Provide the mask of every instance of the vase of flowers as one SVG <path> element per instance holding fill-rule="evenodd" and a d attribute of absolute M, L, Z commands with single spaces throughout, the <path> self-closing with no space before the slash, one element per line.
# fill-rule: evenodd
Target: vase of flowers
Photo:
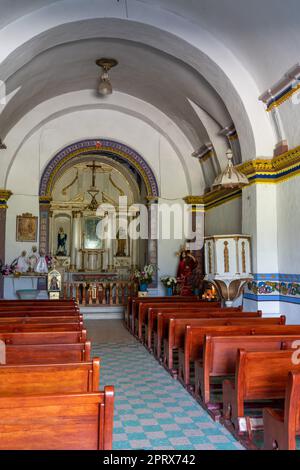
<path fill-rule="evenodd" d="M 162 285 L 163 284 L 165 287 L 167 296 L 172 296 L 175 288 L 177 284 L 177 280 L 175 277 L 169 276 L 165 276 L 161 278 Z"/>
<path fill-rule="evenodd" d="M 153 277 L 154 272 L 157 270 L 156 266 L 155 266 L 151 264 L 144 266 L 143 270 L 135 270 L 134 273 L 133 277 L 136 282 L 138 282 L 139 286 L 139 291 L 142 292 L 147 292 L 148 288 L 148 285 L 152 283 Z"/>

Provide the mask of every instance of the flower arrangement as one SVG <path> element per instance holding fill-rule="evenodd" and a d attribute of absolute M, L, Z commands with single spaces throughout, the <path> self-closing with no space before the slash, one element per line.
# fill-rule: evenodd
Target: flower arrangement
<path fill-rule="evenodd" d="M 150 264 L 144 266 L 143 270 L 135 270 L 133 274 L 133 279 L 140 283 L 141 284 L 149 284 L 151 283 L 153 278 L 153 274 L 157 271 L 157 267 L 154 265 Z"/>
<path fill-rule="evenodd" d="M 165 276 L 160 279 L 163 285 L 168 288 L 169 287 L 170 287 L 174 288 L 177 284 L 177 279 L 175 277 L 169 276 Z"/>

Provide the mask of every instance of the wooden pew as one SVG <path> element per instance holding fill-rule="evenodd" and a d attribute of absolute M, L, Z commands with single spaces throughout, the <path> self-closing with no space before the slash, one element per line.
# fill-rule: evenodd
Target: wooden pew
<path fill-rule="evenodd" d="M 185 329 L 184 346 L 179 349 L 179 377 L 186 387 L 190 388 L 191 384 L 190 376 L 191 372 L 191 366 L 198 360 L 202 361 L 203 357 L 203 348 L 205 336 L 235 336 L 258 335 L 267 335 L 271 336 L 277 335 L 282 336 L 291 335 L 300 336 L 300 325 L 276 325 L 264 324 L 262 325 L 244 325 L 203 327 L 187 325 Z"/>
<path fill-rule="evenodd" d="M 250 436 L 252 431 L 251 419 L 245 417 L 245 404 L 254 402 L 257 408 L 266 407 L 265 400 L 284 400 L 288 377 L 290 371 L 300 372 L 300 365 L 293 364 L 292 359 L 293 350 L 250 352 L 240 349 L 238 351 L 235 377 L 235 381 L 224 380 L 223 385 L 223 415 L 227 425 L 229 420 L 238 434 L 245 432 Z"/>
<path fill-rule="evenodd" d="M 175 349 L 184 348 L 185 332 L 186 325 L 197 326 L 218 326 L 249 325 L 254 327 L 257 325 L 279 325 L 285 323 L 285 316 L 281 317 L 267 318 L 212 318 L 207 319 L 189 318 L 170 318 L 167 320 L 167 324 L 163 339 L 164 345 L 164 364 L 169 370 L 173 372 L 173 353 Z M 161 342 L 158 336 L 158 342 Z M 175 375 L 178 371 L 174 371 Z"/>
<path fill-rule="evenodd" d="M 288 378 L 285 397 L 284 410 L 278 410 L 270 408 L 264 408 L 263 413 L 264 439 L 264 450 L 297 450 L 296 443 L 296 438 L 300 433 L 300 372 L 290 372 Z"/>
<path fill-rule="evenodd" d="M 124 320 L 125 324 L 128 329 L 131 329 L 131 322 L 132 314 L 133 310 L 137 308 L 140 303 L 147 302 L 163 302 L 169 299 L 175 299 L 172 301 L 175 301 L 185 299 L 193 299 L 193 302 L 195 299 L 199 300 L 199 296 L 192 296 L 188 297 L 178 296 L 169 297 L 165 296 L 149 297 L 144 298 L 142 297 L 136 297 L 138 296 L 133 297 L 129 296 L 127 302 L 127 308 L 125 312 L 125 316 Z"/>
<path fill-rule="evenodd" d="M 207 407 L 211 407 L 215 408 L 216 404 L 213 404 L 211 398 L 211 378 L 231 376 L 235 375 L 236 359 L 238 349 L 244 349 L 248 351 L 273 351 L 287 349 L 291 349 L 293 342 L 300 339 L 300 330 L 299 335 L 273 336 L 268 335 L 238 336 L 205 336 L 203 350 L 203 360 L 197 360 L 195 363 L 195 397 Z M 182 375 L 183 382 L 185 380 L 184 373 Z"/>
<path fill-rule="evenodd" d="M 7 307 L 0 310 L 0 316 L 5 317 L 14 316 L 12 317 L 21 316 L 59 316 L 64 315 L 77 317 L 80 313 L 79 309 L 61 308 L 49 307 L 45 308 L 35 307 L 30 308 L 28 307 L 24 308 L 20 307 L 11 308 Z"/>
<path fill-rule="evenodd" d="M 90 361 L 91 346 L 91 342 L 76 342 L 78 343 L 55 344 L 41 344 L 27 345 L 13 344 L 6 345 L 6 353 L 5 364 L 9 365 L 16 364 L 35 364 L 52 363 L 85 362 Z"/>
<path fill-rule="evenodd" d="M 177 304 L 180 302 L 188 303 L 193 302 L 199 302 L 199 297 L 197 296 L 186 297 L 182 296 L 176 296 L 172 297 L 161 297 L 133 298 L 131 305 L 131 310 L 128 311 L 129 317 L 126 323 L 130 331 L 134 334 L 135 323 L 138 316 L 138 312 L 141 304 L 146 303 L 156 304 L 159 303 L 164 303 L 162 304 L 168 303 L 172 305 Z"/>
<path fill-rule="evenodd" d="M 83 329 L 83 322 L 74 322 L 72 323 L 50 323 L 28 324 L 15 324 L 17 325 L 11 324 L 0 324 L 0 332 L 24 332 L 29 331 L 27 332 L 42 331 L 79 331 Z"/>
<path fill-rule="evenodd" d="M 78 317 L 70 316 L 45 316 L 37 317 L 33 316 L 33 317 L 26 316 L 8 317 L 4 317 L 0 316 L 0 325 L 7 324 L 29 324 L 52 323 L 74 323 L 83 322 L 83 315 L 78 315 Z"/>
<path fill-rule="evenodd" d="M 181 311 L 186 309 L 193 310 L 215 310 L 220 308 L 217 302 L 197 301 L 199 302 L 188 302 L 188 303 L 182 301 L 178 302 L 170 302 L 172 303 L 166 302 L 162 303 L 158 302 L 154 305 L 146 302 L 139 305 L 138 314 L 136 319 L 135 332 L 140 340 L 144 339 L 143 338 L 143 327 L 147 325 L 148 315 L 149 309 L 152 308 L 163 310 L 168 309 L 180 310 Z M 239 308 L 233 310 L 241 311 L 241 309 Z"/>
<path fill-rule="evenodd" d="M 41 299 L 32 299 L 28 300 L 20 299 L 14 299 L 10 300 L 6 299 L 0 299 L 0 306 L 5 305 L 33 305 L 37 304 L 42 305 L 73 305 L 78 305 L 75 299 L 70 299 L 66 300 L 62 299 L 57 300 Z"/>
<path fill-rule="evenodd" d="M 55 364 L 32 364 L 2 365 L 0 368 L 0 397 L 9 396 L 32 395 L 62 393 L 76 393 L 95 392 L 99 391 L 100 363 L 100 358 L 95 358 L 91 361 L 87 362 L 59 363 Z"/>
<path fill-rule="evenodd" d="M 0 450 L 112 450 L 114 390 L 111 386 L 104 387 L 104 392 L 61 395 L 39 396 L 31 397 L 25 396 L 0 398 L 0 436 Z"/>
<path fill-rule="evenodd" d="M 188 309 L 184 311 L 169 312 L 166 310 L 159 311 L 157 314 L 156 321 L 153 325 L 154 349 L 154 353 L 159 360 L 161 353 L 162 340 L 168 336 L 169 323 L 170 318 L 193 319 L 203 319 L 224 318 L 222 319 L 239 318 L 241 319 L 246 318 L 250 319 L 253 318 L 261 318 L 260 312 L 241 312 L 241 310 L 232 309 L 228 308 L 229 309 L 210 309 L 208 310 L 202 309 L 198 311 Z"/>
<path fill-rule="evenodd" d="M 48 331 L 40 332 L 42 331 L 28 332 L 0 332 L 0 340 L 7 344 L 7 345 L 12 344 L 61 344 L 82 342 L 86 342 L 87 338 L 87 333 L 85 329 L 80 331 Z"/>

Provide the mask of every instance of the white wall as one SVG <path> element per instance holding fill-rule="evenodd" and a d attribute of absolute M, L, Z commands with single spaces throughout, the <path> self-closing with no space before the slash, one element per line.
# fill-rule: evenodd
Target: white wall
<path fill-rule="evenodd" d="M 205 214 L 205 236 L 215 235 L 234 234 L 238 234 L 242 233 L 242 199 L 243 198 L 239 197 L 217 207 L 209 210 Z"/>
<path fill-rule="evenodd" d="M 22 249 L 30 251 L 32 243 L 17 243 L 15 239 L 16 216 L 25 212 L 30 212 L 34 215 L 39 215 L 39 183 L 42 172 L 49 160 L 62 148 L 73 142 L 88 138 L 100 137 L 119 141 L 131 147 L 142 155 L 154 172 L 158 183 L 160 191 L 165 203 L 173 203 L 173 199 L 182 203 L 182 198 L 189 194 L 189 186 L 180 159 L 178 155 L 168 140 L 150 125 L 139 119 L 114 110 L 95 109 L 75 112 L 56 118 L 29 137 L 17 152 L 7 178 L 7 187 L 14 193 L 9 202 L 7 214 L 6 245 L 6 262 L 10 262 L 19 255 Z M 175 253 L 183 242 L 183 239 L 170 241 L 163 241 L 159 242 L 158 252 L 159 256 L 158 262 L 162 274 L 168 273 L 175 274 L 177 260 Z M 199 170 L 199 183 L 201 178 Z"/>

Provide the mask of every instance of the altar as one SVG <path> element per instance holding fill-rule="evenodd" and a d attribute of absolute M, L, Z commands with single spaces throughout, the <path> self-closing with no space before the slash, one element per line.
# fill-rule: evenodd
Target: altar
<path fill-rule="evenodd" d="M 66 279 L 65 273 L 75 274 L 80 273 L 104 275 L 108 273 L 116 275 L 121 279 L 128 279 L 131 273 L 140 263 L 140 245 L 139 240 L 131 240 L 125 229 L 138 214 L 138 209 L 133 205 L 138 196 L 137 193 L 120 171 L 113 166 L 105 163 L 98 164 L 94 161 L 82 163 L 78 163 L 65 172 L 54 187 L 49 222 L 49 240 L 50 254 L 57 259 L 57 266 L 62 271 L 63 279 Z M 120 197 L 126 200 L 126 205 L 120 205 Z M 115 233 L 112 228 L 116 228 Z"/>

